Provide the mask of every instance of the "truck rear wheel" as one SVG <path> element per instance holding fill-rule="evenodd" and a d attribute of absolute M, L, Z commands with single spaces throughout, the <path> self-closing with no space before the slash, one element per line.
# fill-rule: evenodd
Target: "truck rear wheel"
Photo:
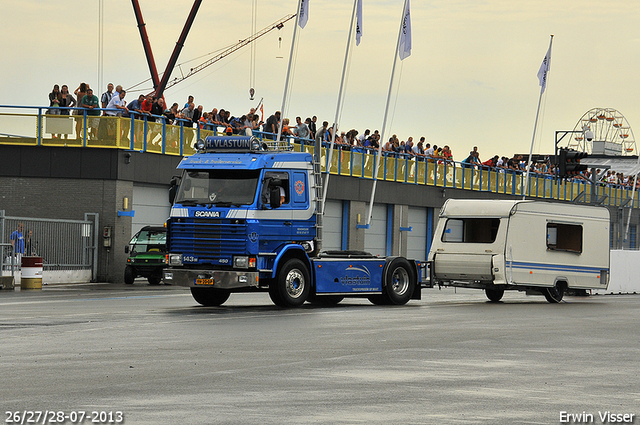
<path fill-rule="evenodd" d="M 219 306 L 226 302 L 230 296 L 230 291 L 214 288 L 201 288 L 191 287 L 191 293 L 195 301 L 204 306 Z"/>
<path fill-rule="evenodd" d="M 270 285 L 269 292 L 270 297 L 275 304 L 281 307 L 299 307 L 307 300 L 310 290 L 310 286 L 311 282 L 309 270 L 301 260 L 293 258 L 285 262 L 281 268 L 275 281 Z"/>
<path fill-rule="evenodd" d="M 395 258 L 389 265 L 385 277 L 385 285 L 386 289 L 382 296 L 388 304 L 399 305 L 405 305 L 410 299 L 415 289 L 416 281 L 417 280 L 409 263 L 405 258 Z"/>
<path fill-rule="evenodd" d="M 485 293 L 488 299 L 492 302 L 497 302 L 501 300 L 504 294 L 504 289 L 486 288 Z"/>

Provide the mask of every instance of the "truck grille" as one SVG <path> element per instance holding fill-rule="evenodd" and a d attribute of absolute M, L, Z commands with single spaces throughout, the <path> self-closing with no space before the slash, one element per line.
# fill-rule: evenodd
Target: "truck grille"
<path fill-rule="evenodd" d="M 169 252 L 196 256 L 201 260 L 210 260 L 214 261 L 221 258 L 229 258 L 235 254 L 245 254 L 247 250 L 247 226 L 245 222 L 233 223 L 229 220 L 213 219 L 189 219 L 182 222 L 175 221 L 171 223 L 170 232 L 168 243 Z"/>

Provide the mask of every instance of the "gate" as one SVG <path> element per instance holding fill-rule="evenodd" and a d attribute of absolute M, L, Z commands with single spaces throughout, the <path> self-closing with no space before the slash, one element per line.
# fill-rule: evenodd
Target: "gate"
<path fill-rule="evenodd" d="M 5 211 L 0 209 L 0 269 L 3 275 L 15 273 L 20 266 L 22 255 L 43 257 L 43 272 L 50 277 L 48 281 L 94 281 L 97 274 L 97 232 L 99 215 L 95 213 L 85 213 L 85 220 L 71 220 L 16 217 L 5 216 Z"/>

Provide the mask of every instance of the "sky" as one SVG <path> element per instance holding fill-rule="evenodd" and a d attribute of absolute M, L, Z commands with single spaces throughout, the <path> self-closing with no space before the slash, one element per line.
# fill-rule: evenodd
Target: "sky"
<path fill-rule="evenodd" d="M 640 60 L 640 9 L 629 1 L 557 0 L 412 0 L 411 4 L 412 54 L 396 66 L 385 139 L 395 133 L 402 140 L 424 136 L 429 143 L 450 146 L 457 161 L 465 158 L 473 146 L 478 146 L 482 161 L 496 154 L 529 153 L 540 92 L 537 73 L 554 34 L 551 67 L 542 102 L 533 153 L 553 153 L 555 131 L 573 130 L 580 118 L 592 108 L 613 108 L 621 113 L 632 128 L 640 128 L 639 76 Z M 99 0 L 25 0 L 3 3 L 0 24 L 3 52 L 1 105 L 46 106 L 53 84 L 67 84 L 72 91 L 84 81 L 100 96 L 109 81 L 129 89 L 148 79 L 150 75 L 130 0 L 107 0 L 103 2 L 102 81 L 99 72 Z M 256 41 L 255 100 L 249 100 L 252 64 L 250 47 L 243 48 L 167 90 L 165 100 L 183 105 L 190 94 L 207 112 L 214 108 L 230 110 L 233 115 L 242 115 L 263 99 L 266 117 L 281 108 L 294 25 L 291 19 L 282 30 L 274 30 Z M 318 116 L 318 121 L 334 121 L 353 2 L 343 0 L 310 0 L 309 21 L 304 29 L 298 28 L 298 40 L 285 114 L 287 118 Z M 338 120 L 341 130 L 382 130 L 396 44 L 403 10 L 403 0 L 363 0 L 363 33 L 360 46 L 353 45 L 342 111 Z M 177 77 L 210 58 L 212 54 L 252 34 L 252 0 L 203 0 L 172 75 Z M 194 1 L 190 0 L 139 0 L 158 71 L 163 72 Z M 257 0 L 256 26 L 258 30 L 297 10 L 297 0 Z M 152 90 L 150 81 L 136 88 Z M 125 99 L 130 101 L 139 93 L 130 91 Z"/>

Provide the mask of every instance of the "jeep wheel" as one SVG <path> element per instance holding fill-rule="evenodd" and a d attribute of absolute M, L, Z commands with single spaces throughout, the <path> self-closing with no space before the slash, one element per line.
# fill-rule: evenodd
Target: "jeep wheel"
<path fill-rule="evenodd" d="M 134 268 L 130 266 L 126 266 L 125 268 L 124 275 L 124 280 L 125 284 L 133 284 L 136 277 L 136 273 Z"/>

